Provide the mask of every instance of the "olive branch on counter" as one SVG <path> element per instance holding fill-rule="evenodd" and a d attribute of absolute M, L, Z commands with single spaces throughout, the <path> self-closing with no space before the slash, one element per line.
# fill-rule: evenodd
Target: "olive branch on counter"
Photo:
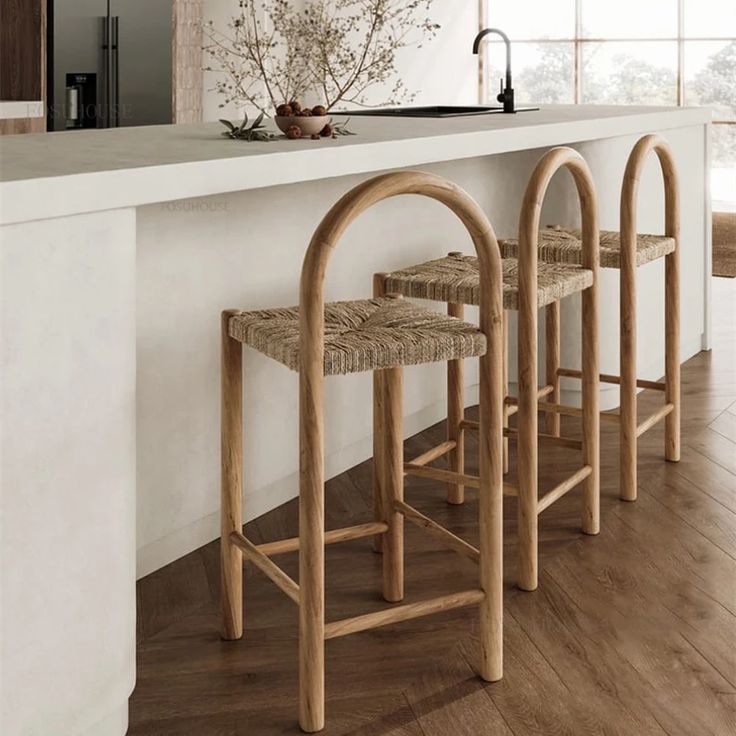
<path fill-rule="evenodd" d="M 246 112 L 243 120 L 240 124 L 236 124 L 226 119 L 218 120 L 228 129 L 222 132 L 223 136 L 231 139 L 266 142 L 282 139 L 286 136 L 276 134 L 266 129 L 263 120 L 266 114 L 260 113 L 258 117 L 252 124 L 248 125 L 248 116 Z M 350 136 L 356 134 L 345 127 L 349 124 L 349 119 L 335 123 L 330 119 L 329 125 L 332 133 L 330 137 L 335 138 L 339 136 Z"/>

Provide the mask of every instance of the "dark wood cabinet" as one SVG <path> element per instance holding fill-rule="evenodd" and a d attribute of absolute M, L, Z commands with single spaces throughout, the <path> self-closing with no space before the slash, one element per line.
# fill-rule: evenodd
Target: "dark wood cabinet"
<path fill-rule="evenodd" d="M 45 0 L 0 0 L 0 101 L 37 101 L 44 99 L 45 57 L 45 27 L 46 15 Z"/>

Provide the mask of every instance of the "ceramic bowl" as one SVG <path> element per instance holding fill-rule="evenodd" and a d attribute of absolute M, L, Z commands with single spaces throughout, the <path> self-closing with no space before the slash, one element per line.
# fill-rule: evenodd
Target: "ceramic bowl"
<path fill-rule="evenodd" d="M 290 127 L 295 125 L 299 127 L 302 133 L 302 137 L 308 137 L 320 133 L 330 120 L 330 116 L 275 116 L 274 120 L 278 128 L 285 134 Z"/>

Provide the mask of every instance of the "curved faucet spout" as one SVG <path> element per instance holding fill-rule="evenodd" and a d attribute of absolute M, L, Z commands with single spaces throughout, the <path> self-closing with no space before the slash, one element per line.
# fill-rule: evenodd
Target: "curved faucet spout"
<path fill-rule="evenodd" d="M 479 32 L 474 41 L 473 46 L 473 53 L 478 55 L 481 41 L 490 34 L 498 35 L 505 42 L 506 52 L 505 88 L 502 84 L 500 93 L 497 98 L 499 102 L 503 102 L 504 108 L 504 112 L 515 112 L 514 103 L 514 94 L 512 84 L 511 61 L 511 45 L 509 37 L 501 30 L 496 28 L 486 28 Z"/>
<path fill-rule="evenodd" d="M 479 52 L 480 44 L 483 38 L 484 38 L 490 34 L 498 35 L 504 42 L 506 47 L 506 86 L 511 89 L 512 85 L 511 72 L 511 45 L 510 40 L 506 33 L 499 29 L 495 28 L 486 28 L 478 33 L 473 44 L 473 53 L 477 55 Z"/>

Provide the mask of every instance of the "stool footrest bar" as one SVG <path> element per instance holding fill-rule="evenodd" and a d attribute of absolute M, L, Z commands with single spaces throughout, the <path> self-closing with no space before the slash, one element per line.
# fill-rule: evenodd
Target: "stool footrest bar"
<path fill-rule="evenodd" d="M 412 465 L 426 465 L 441 457 L 455 448 L 457 445 L 456 441 L 452 440 L 448 440 L 436 446 L 416 457 L 410 461 Z"/>
<path fill-rule="evenodd" d="M 540 402 L 538 407 L 540 411 L 547 413 L 556 413 L 569 416 L 582 417 L 583 413 L 583 408 L 566 405 L 550 403 Z M 600 417 L 602 421 L 619 422 L 621 417 L 617 414 L 609 412 L 601 412 Z"/>
<path fill-rule="evenodd" d="M 418 527 L 422 528 L 440 540 L 451 549 L 477 563 L 480 561 L 480 555 L 479 550 L 471 545 L 430 518 L 426 516 L 413 507 L 401 501 L 395 501 L 394 508 L 399 512 L 408 520 Z"/>
<path fill-rule="evenodd" d="M 324 633 L 325 639 L 330 639 L 354 633 L 453 609 L 479 604 L 485 597 L 484 591 L 479 589 L 472 589 L 419 602 L 399 605 L 379 611 L 358 616 L 326 623 Z"/>
<path fill-rule="evenodd" d="M 647 389 L 662 391 L 666 391 L 666 383 L 662 381 L 652 381 L 641 379 L 637 379 L 636 383 L 637 387 Z M 579 370 L 560 368 L 557 371 L 557 375 L 561 377 L 582 378 L 582 372 Z M 600 374 L 599 378 L 601 382 L 615 384 L 621 384 L 621 377 L 616 375 L 608 374 Z"/>
<path fill-rule="evenodd" d="M 384 522 L 371 522 L 324 532 L 324 544 L 333 544 L 357 539 L 384 533 L 388 530 L 388 525 Z M 299 537 L 294 537 L 256 545 L 258 551 L 268 556 L 272 556 L 295 551 L 299 549 Z"/>
<path fill-rule="evenodd" d="M 479 488 L 479 477 L 457 473 L 452 471 L 440 468 L 429 467 L 412 463 L 404 463 L 404 474 L 431 479 L 448 483 L 454 483 L 475 488 Z"/>
<path fill-rule="evenodd" d="M 537 434 L 539 439 L 548 442 L 573 449 L 582 450 L 582 441 L 567 437 L 553 435 L 541 432 Z M 504 428 L 504 436 L 515 439 L 518 437 L 518 430 L 514 428 Z"/>
<path fill-rule="evenodd" d="M 230 537 L 231 542 L 241 550 L 245 559 L 250 561 L 272 580 L 284 593 L 296 603 L 299 604 L 299 585 L 249 540 L 238 532 L 231 532 Z"/>
<path fill-rule="evenodd" d="M 636 431 L 636 437 L 638 438 L 660 421 L 670 414 L 674 409 L 674 403 L 668 403 L 649 416 L 638 425 Z"/>
<path fill-rule="evenodd" d="M 585 465 L 554 488 L 542 496 L 539 500 L 537 506 L 537 513 L 539 514 L 584 480 L 591 475 L 592 469 L 590 465 Z"/>

